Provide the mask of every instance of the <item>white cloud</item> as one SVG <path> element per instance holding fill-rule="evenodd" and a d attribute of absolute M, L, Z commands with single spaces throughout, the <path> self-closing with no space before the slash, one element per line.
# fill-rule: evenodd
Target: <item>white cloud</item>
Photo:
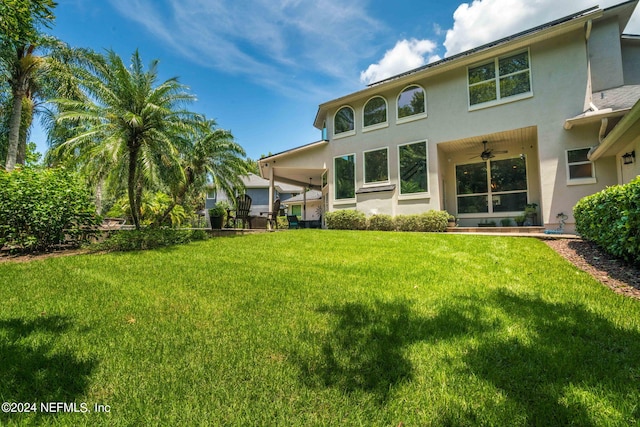
<path fill-rule="evenodd" d="M 519 32 L 551 21 L 597 5 L 597 0 L 474 0 L 471 4 L 465 3 L 461 4 L 455 12 L 453 27 L 448 31 L 444 44 L 447 56 L 462 52 Z M 637 10 L 626 32 L 636 33 L 640 32 L 640 10 Z M 621 3 L 621 0 L 604 0 L 599 3 L 602 8 L 606 8 Z"/>
<path fill-rule="evenodd" d="M 426 55 L 431 54 L 436 50 L 437 46 L 435 42 L 428 40 L 406 39 L 397 42 L 393 49 L 387 51 L 384 56 L 378 63 L 370 65 L 365 71 L 361 72 L 360 78 L 362 82 L 367 84 L 382 80 L 386 78 L 424 65 L 435 60 L 441 59 L 436 55 L 432 55 L 426 58 Z"/>
<path fill-rule="evenodd" d="M 384 25 L 367 14 L 367 0 L 356 0 L 346 3 L 339 0 L 318 0 L 311 2 L 296 0 L 253 0 L 249 2 L 229 0 L 110 0 L 111 4 L 123 15 L 141 25 L 153 35 L 193 62 L 232 74 L 245 75 L 258 84 L 289 90 L 297 84 L 296 93 L 306 85 L 307 76 L 313 74 L 343 80 L 354 75 L 359 60 L 371 54 L 367 48 L 376 33 Z"/>

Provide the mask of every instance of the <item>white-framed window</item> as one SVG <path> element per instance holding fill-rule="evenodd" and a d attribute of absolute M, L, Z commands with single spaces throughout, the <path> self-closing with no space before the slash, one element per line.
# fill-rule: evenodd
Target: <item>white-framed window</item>
<path fill-rule="evenodd" d="M 355 114 L 353 109 L 349 106 L 344 106 L 339 109 L 336 113 L 334 117 L 334 134 L 338 137 L 342 137 L 349 136 L 355 134 Z"/>
<path fill-rule="evenodd" d="M 528 201 L 528 184 L 526 162 L 524 156 L 497 160 L 492 159 L 481 162 L 456 165 L 456 181 L 457 211 L 458 215 L 473 214 L 515 213 L 523 211 Z"/>
<path fill-rule="evenodd" d="M 363 152 L 364 162 L 364 184 L 368 185 L 384 183 L 389 183 L 389 177 L 388 148 L 383 148 Z"/>
<path fill-rule="evenodd" d="M 363 109 L 363 130 L 366 131 L 374 130 L 388 125 L 387 103 L 386 99 L 380 96 L 375 96 L 368 100 Z"/>
<path fill-rule="evenodd" d="M 426 117 L 427 114 L 425 90 L 421 87 L 417 85 L 410 85 L 401 91 L 397 99 L 397 122 L 401 123 Z"/>
<path fill-rule="evenodd" d="M 322 174 L 322 178 L 321 176 L 322 182 L 322 189 L 323 189 L 327 186 L 328 182 L 328 171 L 325 170 Z"/>
<path fill-rule="evenodd" d="M 566 150 L 567 183 L 569 185 L 591 184 L 596 183 L 595 166 L 588 158 L 588 154 L 591 148 L 580 148 L 578 149 L 574 149 Z"/>
<path fill-rule="evenodd" d="M 399 177 L 400 185 L 400 196 L 423 195 L 430 193 L 429 192 L 427 145 L 427 141 L 421 141 L 398 146 Z"/>
<path fill-rule="evenodd" d="M 355 199 L 356 179 L 355 181 L 356 158 L 355 154 L 349 154 L 347 155 L 339 156 L 334 158 L 334 199 L 337 201 L 351 200 Z"/>
<path fill-rule="evenodd" d="M 468 82 L 469 108 L 474 109 L 522 99 L 532 96 L 532 88 L 529 50 L 515 54 L 495 58 L 490 61 L 468 68 Z"/>

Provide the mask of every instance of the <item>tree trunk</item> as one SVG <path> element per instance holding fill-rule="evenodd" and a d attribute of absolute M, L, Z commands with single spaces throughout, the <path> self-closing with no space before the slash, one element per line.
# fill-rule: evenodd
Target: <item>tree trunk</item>
<path fill-rule="evenodd" d="M 130 148 L 129 153 L 128 187 L 128 195 L 131 214 L 135 227 L 138 231 L 140 229 L 140 225 L 139 208 L 136 202 L 136 185 L 137 181 L 136 177 L 137 167 L 137 158 L 139 149 L 137 146 Z"/>
<path fill-rule="evenodd" d="M 9 132 L 8 149 L 5 167 L 6 171 L 11 172 L 15 167 L 17 158 L 19 141 L 22 106 L 22 100 L 25 95 L 24 91 L 15 91 L 14 96 L 11 116 L 9 126 Z"/>
<path fill-rule="evenodd" d="M 34 103 L 27 93 L 23 98 L 22 104 L 20 125 L 19 134 L 19 141 L 16 160 L 16 164 L 24 165 L 26 161 L 27 143 L 28 142 L 29 130 L 32 124 L 34 111 Z"/>

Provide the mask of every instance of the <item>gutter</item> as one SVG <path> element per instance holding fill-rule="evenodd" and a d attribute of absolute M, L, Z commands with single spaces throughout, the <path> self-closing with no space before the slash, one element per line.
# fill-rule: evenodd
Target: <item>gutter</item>
<path fill-rule="evenodd" d="M 623 137 L 635 126 L 640 127 L 640 99 L 628 112 L 618 124 L 602 141 L 599 145 L 591 149 L 588 155 L 589 161 L 594 161 L 599 159 Z"/>

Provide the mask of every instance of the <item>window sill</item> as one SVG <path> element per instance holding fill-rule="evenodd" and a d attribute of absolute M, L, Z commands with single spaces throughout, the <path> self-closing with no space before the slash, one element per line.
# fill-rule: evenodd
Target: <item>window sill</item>
<path fill-rule="evenodd" d="M 334 200 L 333 204 L 336 205 L 352 205 L 357 203 L 356 199 L 354 198 L 352 199 L 342 199 Z"/>
<path fill-rule="evenodd" d="M 419 114 L 401 118 L 397 118 L 396 123 L 397 124 L 402 124 L 411 122 L 427 118 L 428 117 L 427 113 L 421 113 L 423 114 Z"/>
<path fill-rule="evenodd" d="M 472 105 L 469 106 L 469 110 L 470 112 L 503 105 L 523 100 L 533 98 L 533 92 L 528 92 L 522 94 L 516 95 L 498 100 L 484 102 L 484 103 Z"/>
<path fill-rule="evenodd" d="M 384 123 L 377 124 L 375 125 L 371 125 L 363 128 L 363 133 L 369 132 L 381 129 L 388 128 L 389 126 L 388 122 L 384 122 Z"/>
<path fill-rule="evenodd" d="M 338 134 L 334 134 L 333 139 L 335 140 L 344 138 L 348 137 L 353 136 L 357 133 L 356 132 L 354 129 L 353 131 L 349 131 L 340 133 Z"/>
<path fill-rule="evenodd" d="M 356 191 L 357 195 L 361 194 L 365 194 L 383 192 L 395 191 L 396 185 L 392 184 L 373 185 L 369 184 L 364 186 Z"/>
<path fill-rule="evenodd" d="M 426 199 L 430 199 L 431 197 L 430 192 L 426 192 L 424 193 L 400 194 L 398 196 L 398 200 L 411 200 Z"/>
<path fill-rule="evenodd" d="M 583 179 L 578 179 L 568 180 L 566 184 L 568 186 L 587 185 L 596 184 L 598 179 L 594 178 L 585 178 Z"/>

